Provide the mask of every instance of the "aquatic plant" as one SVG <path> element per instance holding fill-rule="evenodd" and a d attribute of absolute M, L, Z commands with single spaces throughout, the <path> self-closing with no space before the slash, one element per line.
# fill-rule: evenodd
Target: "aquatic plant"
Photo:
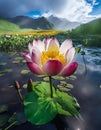
<path fill-rule="evenodd" d="M 34 39 L 32 43 L 29 43 L 28 48 L 29 48 L 29 52 L 22 52 L 22 54 L 24 57 L 26 61 L 28 66 L 32 73 L 39 75 L 45 75 L 49 77 L 49 82 L 43 82 L 43 81 L 29 84 L 28 87 L 33 88 L 29 90 L 31 90 L 26 96 L 24 100 L 24 107 L 25 115 L 28 121 L 29 121 L 33 124 L 37 125 L 44 124 L 54 119 L 57 114 L 63 114 L 63 115 L 79 117 L 79 112 L 78 110 L 79 106 L 75 98 L 66 93 L 59 90 L 58 87 L 54 86 L 52 82 L 52 76 L 56 76 L 57 75 L 65 77 L 73 74 L 77 68 L 78 65 L 77 62 L 72 62 L 73 58 L 75 54 L 75 48 L 74 48 L 71 40 L 66 40 L 60 45 L 57 39 L 55 38 L 44 38 L 43 41 L 42 41 L 38 39 Z"/>

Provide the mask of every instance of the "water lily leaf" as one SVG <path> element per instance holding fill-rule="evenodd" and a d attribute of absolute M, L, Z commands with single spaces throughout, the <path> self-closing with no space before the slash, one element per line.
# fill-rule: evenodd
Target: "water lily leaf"
<path fill-rule="evenodd" d="M 27 70 L 23 70 L 22 69 L 21 74 L 28 74 L 30 71 L 26 69 Z"/>
<path fill-rule="evenodd" d="M 1 72 L 0 73 L 0 77 L 5 75 L 5 73 Z"/>
<path fill-rule="evenodd" d="M 57 113 L 70 116 L 78 116 L 79 114 L 78 110 L 79 108 L 79 104 L 78 106 L 77 102 L 74 97 L 71 96 L 66 93 L 54 89 L 56 88 L 52 87 L 53 91 L 53 97 L 51 98 L 50 88 L 50 84 L 47 82 L 39 82 L 41 83 L 36 83 L 34 86 L 34 91 L 29 93 L 28 94 L 25 98 L 24 103 L 24 109 L 27 120 L 33 124 L 38 125 L 47 123 L 53 119 L 56 115 Z"/>
<path fill-rule="evenodd" d="M 60 84 L 66 85 L 68 83 L 65 81 L 60 81 Z"/>
<path fill-rule="evenodd" d="M 3 71 L 6 72 L 9 73 L 7 72 L 12 72 L 12 69 L 10 68 L 6 69 Z"/>
<path fill-rule="evenodd" d="M 53 76 L 52 78 L 56 80 L 64 80 L 66 78 L 59 76 Z"/>
<path fill-rule="evenodd" d="M 71 84 L 66 84 L 65 87 L 69 89 L 72 89 L 74 86 Z"/>
<path fill-rule="evenodd" d="M 15 60 L 11 63 L 17 64 L 21 62 L 19 60 Z"/>
<path fill-rule="evenodd" d="M 23 60 L 23 57 L 16 57 L 15 60 Z"/>
<path fill-rule="evenodd" d="M 15 125 L 19 125 L 26 122 L 26 118 L 24 112 L 23 111 L 21 112 L 14 112 L 12 116 L 11 116 L 8 121 L 11 125 L 13 122 L 16 122 Z"/>
<path fill-rule="evenodd" d="M 0 113 L 2 113 L 8 111 L 8 106 L 6 105 L 0 105 Z"/>
<path fill-rule="evenodd" d="M 27 84 L 23 84 L 25 85 L 21 86 L 25 89 L 27 89 Z"/>
<path fill-rule="evenodd" d="M 7 64 L 6 62 L 2 62 L 1 61 L 0 66 L 3 66 Z"/>
<path fill-rule="evenodd" d="M 63 92 L 67 92 L 71 90 L 70 89 L 63 87 L 59 87 L 59 90 Z"/>
<path fill-rule="evenodd" d="M 50 121 L 56 116 L 57 112 L 57 108 L 54 100 L 52 100 L 54 99 L 50 97 L 50 92 L 49 83 L 45 82 L 42 82 L 37 84 L 33 87 L 35 87 L 34 91 L 29 93 L 25 98 L 24 103 L 25 109 L 24 107 L 26 117 L 28 120 L 29 121 L 33 124 L 37 125 L 44 124 Z M 54 87 L 53 90 L 54 91 L 55 91 Z"/>
<path fill-rule="evenodd" d="M 22 60 L 23 63 L 26 63 L 26 60 Z"/>
<path fill-rule="evenodd" d="M 4 114 L 0 115 L 0 127 L 3 127 L 7 122 L 9 118 L 9 115 L 7 114 Z"/>
<path fill-rule="evenodd" d="M 74 75 L 70 75 L 72 76 L 69 76 L 70 80 L 74 80 L 78 78 Z"/>
<path fill-rule="evenodd" d="M 44 77 L 43 80 L 45 81 L 49 81 L 49 77 Z"/>
<path fill-rule="evenodd" d="M 73 97 L 64 92 L 60 92 L 59 90 L 56 91 L 57 97 L 56 102 L 57 100 L 57 105 L 58 113 L 61 114 L 69 116 L 79 116 L 79 111 L 78 111 L 80 107 L 79 108 L 79 104 L 78 104 L 76 99 Z"/>

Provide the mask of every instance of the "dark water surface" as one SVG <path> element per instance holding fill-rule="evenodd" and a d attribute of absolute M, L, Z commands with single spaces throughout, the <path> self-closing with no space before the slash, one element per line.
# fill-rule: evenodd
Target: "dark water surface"
<path fill-rule="evenodd" d="M 79 120 L 72 117 L 65 117 L 65 121 L 64 125 L 67 123 L 69 126 L 68 130 L 101 130 L 101 82 L 101 48 L 84 48 L 85 54 L 85 55 L 78 54 L 76 55 L 74 60 L 78 62 L 79 66 L 75 74 L 76 74 L 77 78 L 74 80 L 67 80 L 68 82 L 73 84 L 74 88 L 70 91 L 71 94 L 76 97 L 81 107 L 80 112 L 82 116 L 83 120 Z M 8 56 L 8 54 L 2 52 L 1 54 L 0 52 L 0 104 L 7 104 L 10 106 L 9 109 L 11 112 L 19 109 L 21 105 L 15 105 L 16 103 L 19 104 L 20 102 L 17 92 L 14 87 L 14 81 L 17 80 L 19 81 L 21 85 L 25 84 L 30 76 L 35 82 L 37 79 L 39 80 L 43 79 L 38 77 L 29 72 L 28 74 L 23 74 L 22 71 L 24 69 L 28 70 L 27 66 L 26 65 L 23 60 L 24 59 L 18 58 L 21 56 L 20 55 L 16 53 Z M 51 123 L 41 126 L 33 127 L 28 124 L 26 124 L 26 129 L 35 130 L 56 130 L 56 128 L 53 123 Z M 20 129 L 25 129 L 23 125 L 17 128 L 12 128 L 13 130 Z M 26 90 L 23 89 L 22 93 L 26 93 Z M 67 130 L 66 127 L 65 130 Z M 63 129 L 62 127 L 61 130 Z"/>

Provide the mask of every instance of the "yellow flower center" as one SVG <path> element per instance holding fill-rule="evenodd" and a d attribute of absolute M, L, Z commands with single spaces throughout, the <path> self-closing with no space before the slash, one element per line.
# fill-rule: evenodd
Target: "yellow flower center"
<path fill-rule="evenodd" d="M 57 51 L 53 50 L 49 50 L 47 51 L 43 51 L 41 57 L 41 63 L 43 64 L 47 62 L 49 60 L 60 60 L 58 61 L 62 62 L 63 66 L 65 63 L 65 59 L 63 54 L 59 54 L 59 53 L 58 49 Z"/>

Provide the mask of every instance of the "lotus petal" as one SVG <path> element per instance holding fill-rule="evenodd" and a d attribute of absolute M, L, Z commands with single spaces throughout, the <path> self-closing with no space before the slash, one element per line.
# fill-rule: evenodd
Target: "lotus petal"
<path fill-rule="evenodd" d="M 45 73 L 49 76 L 53 76 L 59 74 L 57 73 L 61 73 L 59 72 L 63 69 L 63 65 L 60 61 L 56 60 L 49 60 L 43 65 L 43 69 Z"/>
<path fill-rule="evenodd" d="M 27 64 L 29 68 L 31 71 L 32 72 L 35 74 L 41 75 L 42 74 L 43 74 L 42 70 L 40 69 L 38 65 L 32 62 L 27 62 Z"/>
<path fill-rule="evenodd" d="M 73 59 L 75 54 L 75 48 L 73 47 L 71 48 L 67 51 L 65 56 L 66 62 L 67 63 L 69 64 Z"/>
<path fill-rule="evenodd" d="M 54 38 L 49 41 L 51 42 L 48 42 L 46 49 L 46 50 L 51 51 L 58 51 L 59 49 L 59 43 L 57 39 L 55 38 Z"/>
<path fill-rule="evenodd" d="M 71 63 L 63 68 L 63 69 L 60 73 L 59 75 L 64 76 L 69 76 L 73 74 L 76 70 L 78 66 L 77 62 L 73 62 Z"/>
<path fill-rule="evenodd" d="M 72 47 L 73 47 L 72 42 L 72 40 L 68 39 L 64 41 L 61 45 L 59 51 L 60 53 L 65 55 L 68 50 Z"/>

